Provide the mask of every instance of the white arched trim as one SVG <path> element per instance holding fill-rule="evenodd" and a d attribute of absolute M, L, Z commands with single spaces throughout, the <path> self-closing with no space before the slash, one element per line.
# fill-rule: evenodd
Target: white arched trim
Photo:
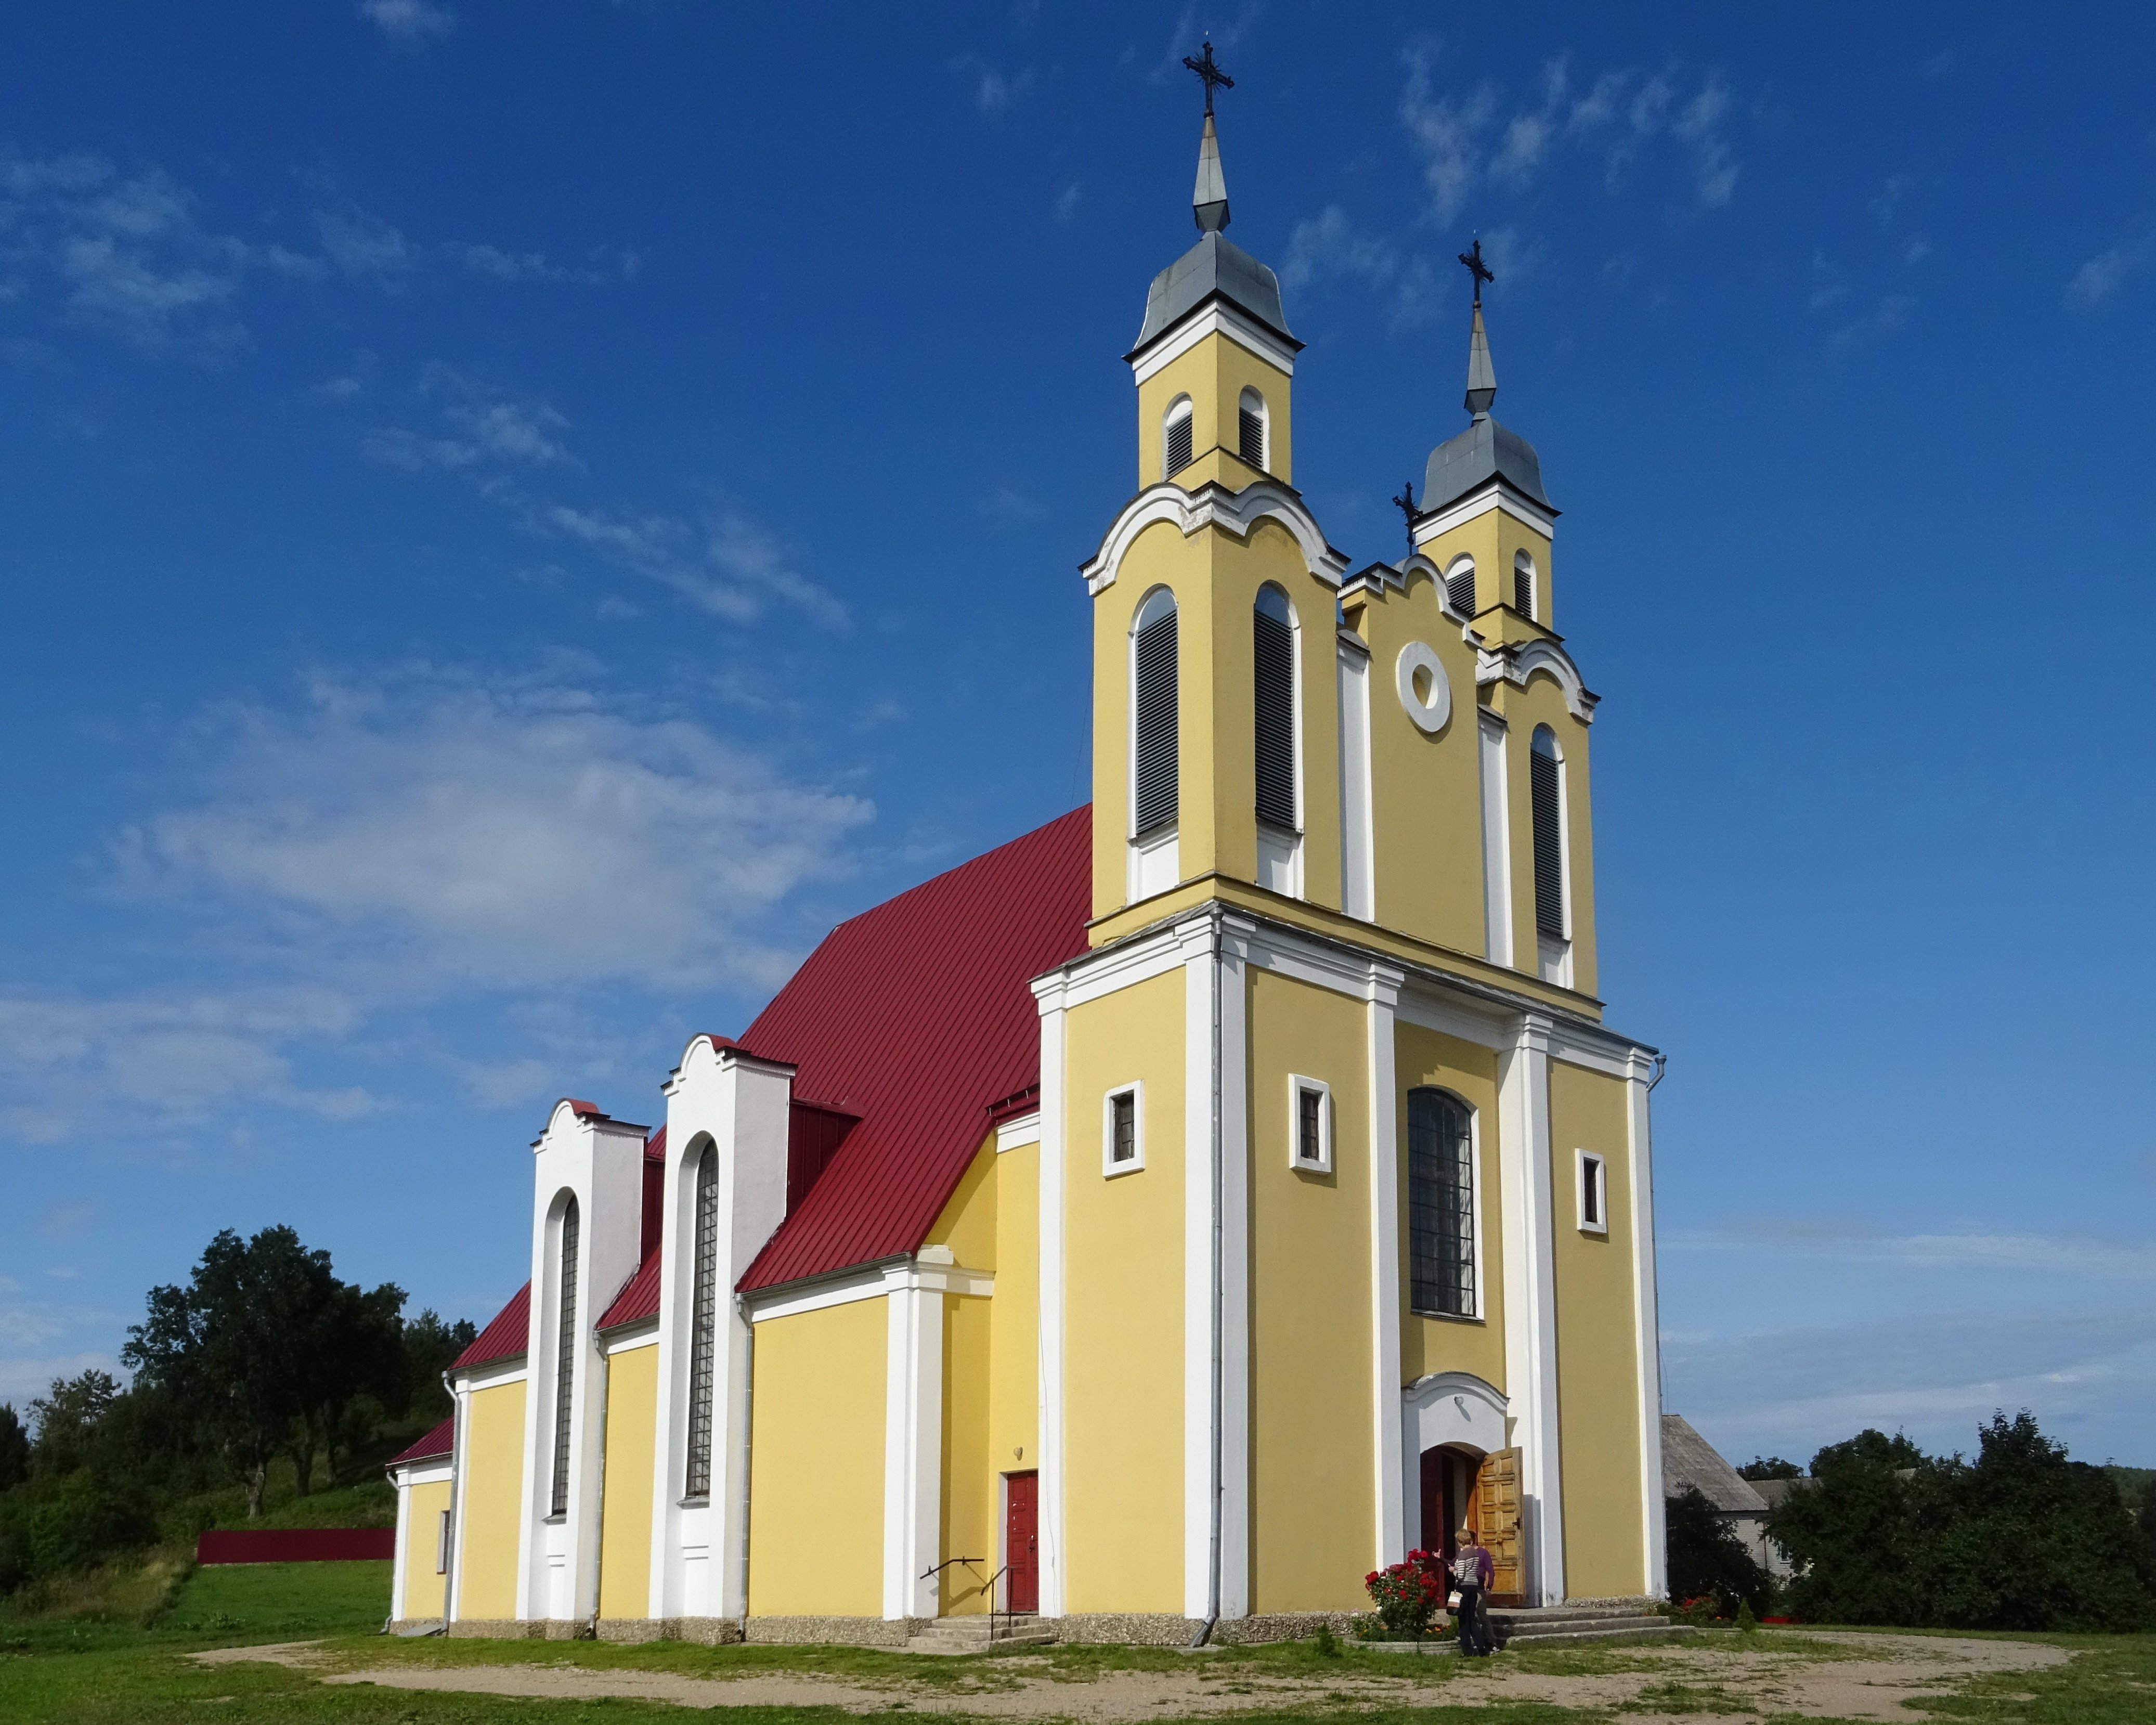
<path fill-rule="evenodd" d="M 1187 538 L 1208 526 L 1219 526 L 1240 539 L 1246 539 L 1260 521 L 1270 517 L 1281 523 L 1296 540 L 1309 572 L 1337 588 L 1348 568 L 1347 555 L 1329 546 L 1310 511 L 1293 492 L 1271 481 L 1260 481 L 1235 492 L 1209 480 L 1193 493 L 1167 481 L 1138 493 L 1112 522 L 1096 554 L 1080 567 L 1091 594 L 1096 595 L 1113 583 L 1129 547 L 1146 528 L 1162 521 L 1174 524 Z"/>
<path fill-rule="evenodd" d="M 1586 689 L 1575 665 L 1563 649 L 1548 639 L 1537 639 L 1479 649 L 1476 681 L 1482 687 L 1502 681 L 1523 688 L 1537 673 L 1547 672 L 1558 683 L 1572 715 L 1584 723 L 1591 723 L 1600 697 Z"/>
<path fill-rule="evenodd" d="M 1426 1376 L 1403 1391 L 1404 1419 L 1404 1456 L 1410 1470 L 1416 1467 L 1422 1451 L 1442 1445 L 1451 1445 L 1483 1455 L 1508 1447 L 1509 1418 L 1507 1399 L 1484 1379 L 1466 1372 L 1447 1371 Z"/>

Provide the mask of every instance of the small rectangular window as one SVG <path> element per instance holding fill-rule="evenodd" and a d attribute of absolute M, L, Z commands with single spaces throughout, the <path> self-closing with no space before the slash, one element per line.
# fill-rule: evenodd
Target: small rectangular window
<path fill-rule="evenodd" d="M 1111 1091 L 1105 1098 L 1103 1127 L 1103 1173 L 1109 1177 L 1137 1171 L 1143 1167 L 1142 1086 L 1135 1083 Z"/>
<path fill-rule="evenodd" d="M 1187 413 L 1172 421 L 1167 428 L 1165 465 L 1167 476 L 1171 477 L 1191 464 L 1193 458 L 1193 418 Z"/>
<path fill-rule="evenodd" d="M 1246 408 L 1239 410 L 1239 454 L 1245 463 L 1263 471 L 1265 461 L 1264 420 L 1260 414 Z"/>
<path fill-rule="evenodd" d="M 1576 1153 L 1578 1161 L 1579 1227 L 1584 1232 L 1604 1234 L 1608 1233 L 1606 1167 L 1604 1157 L 1581 1150 Z"/>
<path fill-rule="evenodd" d="M 1291 1165 L 1304 1172 L 1329 1173 L 1332 1166 L 1332 1124 L 1329 1086 L 1321 1081 L 1291 1075 L 1290 1087 L 1292 1107 L 1290 1124 Z"/>
<path fill-rule="evenodd" d="M 439 1512 L 438 1522 L 437 1547 L 434 1571 L 438 1574 L 445 1574 L 448 1565 L 449 1543 L 450 1516 L 449 1510 Z"/>

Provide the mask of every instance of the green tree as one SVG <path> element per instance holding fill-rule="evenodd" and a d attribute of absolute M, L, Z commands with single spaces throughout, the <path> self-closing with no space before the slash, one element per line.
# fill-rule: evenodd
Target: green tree
<path fill-rule="evenodd" d="M 3 1492 L 27 1479 L 29 1471 L 31 1445 L 28 1432 L 12 1404 L 0 1404 L 0 1492 Z"/>
<path fill-rule="evenodd" d="M 1687 1486 L 1682 1493 L 1669 1500 L 1666 1507 L 1667 1558 L 1671 1597 L 1680 1603 L 1706 1596 L 1714 1599 L 1717 1615 L 1732 1615 L 1742 1604 L 1764 1610 L 1771 1586 L 1768 1576 L 1697 1487 Z"/>
<path fill-rule="evenodd" d="M 100 1429 L 121 1394 L 118 1384 L 110 1373 L 91 1368 L 71 1379 L 54 1378 L 46 1397 L 34 1399 L 30 1405 L 38 1427 L 32 1453 L 33 1469 L 41 1475 L 64 1476 L 90 1466 Z"/>
<path fill-rule="evenodd" d="M 1755 1459 L 1736 1470 L 1740 1476 L 1750 1481 L 1802 1477 L 1802 1469 L 1796 1464 L 1779 1456 L 1759 1457 L 1755 1455 Z"/>
<path fill-rule="evenodd" d="M 184 1286 L 165 1285 L 150 1290 L 145 1322 L 131 1327 L 123 1356 L 142 1379 L 168 1392 L 192 1415 L 243 1485 L 250 1519 L 259 1514 L 270 1461 L 288 1444 L 295 1423 L 308 1413 L 317 1368 L 311 1353 L 321 1342 L 337 1286 L 327 1252 L 307 1250 L 290 1227 L 265 1228 L 248 1241 L 228 1229 L 215 1236 Z"/>
<path fill-rule="evenodd" d="M 1823 1447 L 1812 1460 L 1813 1488 L 1789 1493 L 1768 1517 L 1767 1530 L 1798 1566 L 1790 1595 L 1797 1612 L 1814 1622 L 1919 1625 L 1926 1622 L 1922 1563 L 1925 1538 L 1943 1523 L 1947 1512 L 1933 1465 L 1907 1438 L 1867 1430 L 1843 1443 Z"/>
<path fill-rule="evenodd" d="M 323 1453 L 335 1470 L 336 1445 L 349 1437 L 346 1414 L 362 1397 L 375 1404 L 362 1423 L 371 1430 L 382 1412 L 400 1415 L 409 1404 L 410 1381 L 402 1332 L 401 1311 L 406 1295 L 392 1283 L 368 1291 L 331 1278 L 323 1304 L 313 1315 L 313 1330 L 302 1373 L 301 1409 L 290 1445 L 300 1496 L 310 1494 L 314 1455 Z"/>
<path fill-rule="evenodd" d="M 430 1307 L 403 1325 L 403 1339 L 408 1372 L 409 1408 L 414 1413 L 437 1421 L 449 1415 L 454 1404 L 442 1378 L 452 1361 L 476 1338 L 476 1327 L 467 1318 L 448 1322 Z"/>

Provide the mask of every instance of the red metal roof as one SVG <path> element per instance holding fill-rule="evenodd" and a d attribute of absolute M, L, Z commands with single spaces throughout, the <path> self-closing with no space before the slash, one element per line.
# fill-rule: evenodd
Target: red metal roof
<path fill-rule="evenodd" d="M 1029 980 L 1085 952 L 1091 897 L 1091 808 L 1081 808 L 851 919 L 830 933 L 741 1037 L 748 1048 L 778 1051 L 798 1067 L 793 1094 L 860 1117 L 825 1169 L 747 1270 L 739 1286 L 751 1291 L 916 1250 L 988 1133 L 991 1106 L 1039 1082 L 1040 1028 Z"/>
<path fill-rule="evenodd" d="M 531 1285 L 528 1281 L 449 1367 L 452 1371 L 523 1356 L 528 1350 L 529 1307 Z"/>
<path fill-rule="evenodd" d="M 596 1327 L 600 1332 L 622 1327 L 654 1317 L 659 1309 L 660 1253 L 654 1245 L 603 1313 Z"/>
<path fill-rule="evenodd" d="M 453 1414 L 410 1446 L 391 1459 L 388 1466 L 393 1467 L 405 1463 L 447 1456 L 452 1454 L 454 1446 L 454 1417 Z"/>

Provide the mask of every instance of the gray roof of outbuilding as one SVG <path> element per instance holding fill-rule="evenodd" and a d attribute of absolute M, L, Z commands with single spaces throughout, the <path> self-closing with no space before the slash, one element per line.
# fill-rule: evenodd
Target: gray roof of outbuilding
<path fill-rule="evenodd" d="M 1149 287 L 1144 321 L 1133 354 L 1214 297 L 1224 299 L 1265 325 L 1298 349 L 1301 346 L 1287 330 L 1277 277 L 1270 269 L 1215 231 L 1204 234 L 1194 247 L 1155 277 Z"/>
<path fill-rule="evenodd" d="M 1812 1487 L 1817 1481 L 1809 1475 L 1793 1477 L 1772 1478 L 1748 1482 L 1770 1511 L 1779 1507 L 1784 1499 L 1794 1492 Z"/>
<path fill-rule="evenodd" d="M 1727 1513 L 1763 1515 L 1768 1507 L 1763 1497 L 1681 1416 L 1665 1414 L 1661 1418 L 1665 1493 L 1670 1497 L 1680 1496 L 1687 1486 L 1697 1488 L 1717 1510 Z"/>
<path fill-rule="evenodd" d="M 1477 417 L 1467 429 L 1433 450 L 1428 460 L 1421 508 L 1426 511 L 1444 508 L 1500 477 L 1531 501 L 1556 512 L 1543 490 L 1538 455 L 1532 444 L 1517 433 L 1485 415 Z"/>

